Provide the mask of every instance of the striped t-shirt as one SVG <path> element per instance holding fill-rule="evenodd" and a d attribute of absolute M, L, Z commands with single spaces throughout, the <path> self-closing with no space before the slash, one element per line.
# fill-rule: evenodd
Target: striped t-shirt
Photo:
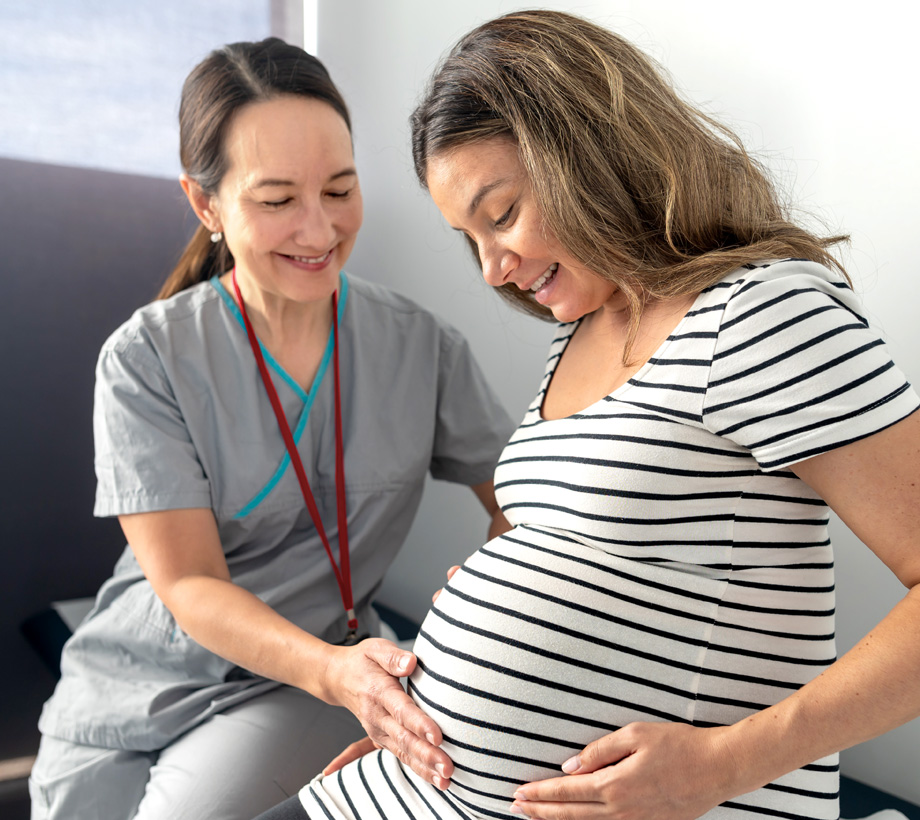
<path fill-rule="evenodd" d="M 453 577 L 424 621 L 415 649 L 419 662 L 409 693 L 440 725 L 456 770 L 446 794 L 427 785 L 386 752 L 376 753 L 306 787 L 300 795 L 310 817 L 413 818 L 507 817 L 514 789 L 522 783 L 560 775 L 560 764 L 595 739 L 633 721 L 676 721 L 699 726 L 728 725 L 789 695 L 834 661 L 834 582 L 827 507 L 788 465 L 881 430 L 917 410 L 920 401 L 861 314 L 853 293 L 841 279 L 815 263 L 789 260 L 740 269 L 704 292 L 652 358 L 625 385 L 579 413 L 556 421 L 541 418 L 543 396 L 577 323 L 561 325 L 551 349 L 541 389 L 503 453 L 495 474 L 496 496 L 513 530 L 480 548 Z M 705 818 L 838 818 L 838 760 L 832 755 L 714 809 Z"/>

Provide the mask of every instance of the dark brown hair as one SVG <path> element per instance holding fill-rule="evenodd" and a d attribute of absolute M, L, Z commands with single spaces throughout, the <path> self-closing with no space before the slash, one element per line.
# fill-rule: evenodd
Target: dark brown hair
<path fill-rule="evenodd" d="M 179 114 L 180 132 L 180 158 L 184 170 L 208 194 L 215 194 L 227 168 L 224 143 L 232 117 L 248 103 L 272 100 L 283 95 L 297 95 L 326 102 L 341 116 L 350 130 L 350 118 L 345 102 L 320 61 L 300 48 L 276 38 L 269 38 L 258 42 L 238 42 L 214 51 L 193 69 L 183 85 Z M 211 243 L 208 229 L 200 224 L 159 294 L 158 298 L 165 298 L 213 276 L 227 271 L 234 263 L 225 241 Z"/>
<path fill-rule="evenodd" d="M 844 270 L 825 248 L 846 237 L 819 238 L 790 222 L 768 177 L 732 132 L 683 100 L 651 59 L 619 36 L 587 20 L 561 12 L 538 10 L 513 12 L 483 24 L 462 38 L 440 65 L 411 118 L 413 158 L 418 179 L 425 187 L 428 158 L 474 142 L 503 136 L 514 141 L 548 231 L 581 264 L 617 285 L 629 301 L 632 341 L 646 300 L 698 293 L 741 265 L 771 258 L 802 257 Z M 526 312 L 552 318 L 530 293 L 506 284 L 498 292 Z"/>

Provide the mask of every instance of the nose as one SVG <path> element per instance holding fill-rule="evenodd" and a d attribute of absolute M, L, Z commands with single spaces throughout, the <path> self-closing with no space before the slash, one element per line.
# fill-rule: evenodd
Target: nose
<path fill-rule="evenodd" d="M 324 253 L 335 242 L 336 230 L 331 216 L 321 202 L 304 204 L 296 226 L 295 239 L 297 243 L 308 249 Z"/>
<path fill-rule="evenodd" d="M 491 287 L 499 287 L 509 282 L 512 275 L 519 265 L 519 257 L 507 248 L 493 244 L 479 247 L 480 262 L 484 279 Z"/>

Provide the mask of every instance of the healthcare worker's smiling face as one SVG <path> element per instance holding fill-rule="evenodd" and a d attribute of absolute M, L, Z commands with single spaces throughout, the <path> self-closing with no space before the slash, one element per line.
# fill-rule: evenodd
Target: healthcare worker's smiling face
<path fill-rule="evenodd" d="M 549 233 L 533 196 L 529 179 L 519 158 L 516 144 L 511 139 L 496 137 L 459 146 L 436 155 L 429 160 L 426 181 L 433 200 L 450 225 L 466 234 L 475 243 L 486 282 L 494 287 L 511 284 L 534 293 L 535 300 L 550 309 L 557 320 L 565 322 L 577 320 L 607 305 L 619 311 L 622 307 L 616 286 L 576 262 Z"/>
<path fill-rule="evenodd" d="M 286 303 L 325 303 L 338 285 L 338 275 L 351 252 L 362 221 L 362 199 L 355 167 L 349 129 L 340 115 L 324 101 L 292 95 L 246 105 L 233 116 L 223 145 L 228 167 L 216 195 L 209 198 L 205 216 L 215 220 L 208 226 L 221 231 L 236 263 L 237 278 L 247 302 L 269 314 Z"/>

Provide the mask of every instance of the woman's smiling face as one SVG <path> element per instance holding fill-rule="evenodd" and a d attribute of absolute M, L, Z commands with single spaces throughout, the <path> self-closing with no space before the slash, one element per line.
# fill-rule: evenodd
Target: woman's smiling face
<path fill-rule="evenodd" d="M 338 275 L 351 252 L 362 221 L 362 200 L 353 158 L 350 132 L 344 120 L 331 106 L 319 100 L 295 96 L 285 96 L 244 106 L 234 117 L 226 135 L 224 149 L 228 167 L 216 195 L 210 198 L 210 208 L 235 260 L 240 285 L 254 297 L 270 301 L 278 299 L 303 303 L 327 300 L 338 285 Z"/>
<path fill-rule="evenodd" d="M 616 286 L 576 262 L 548 232 L 542 215 L 534 199 L 530 182 L 518 154 L 517 145 L 510 139 L 497 137 L 465 144 L 435 155 L 428 162 L 426 181 L 433 200 L 450 225 L 466 234 L 476 246 L 485 281 L 494 287 L 511 284 L 534 293 L 535 300 L 550 309 L 557 320 L 567 322 L 582 318 L 607 304 L 617 292 Z"/>

